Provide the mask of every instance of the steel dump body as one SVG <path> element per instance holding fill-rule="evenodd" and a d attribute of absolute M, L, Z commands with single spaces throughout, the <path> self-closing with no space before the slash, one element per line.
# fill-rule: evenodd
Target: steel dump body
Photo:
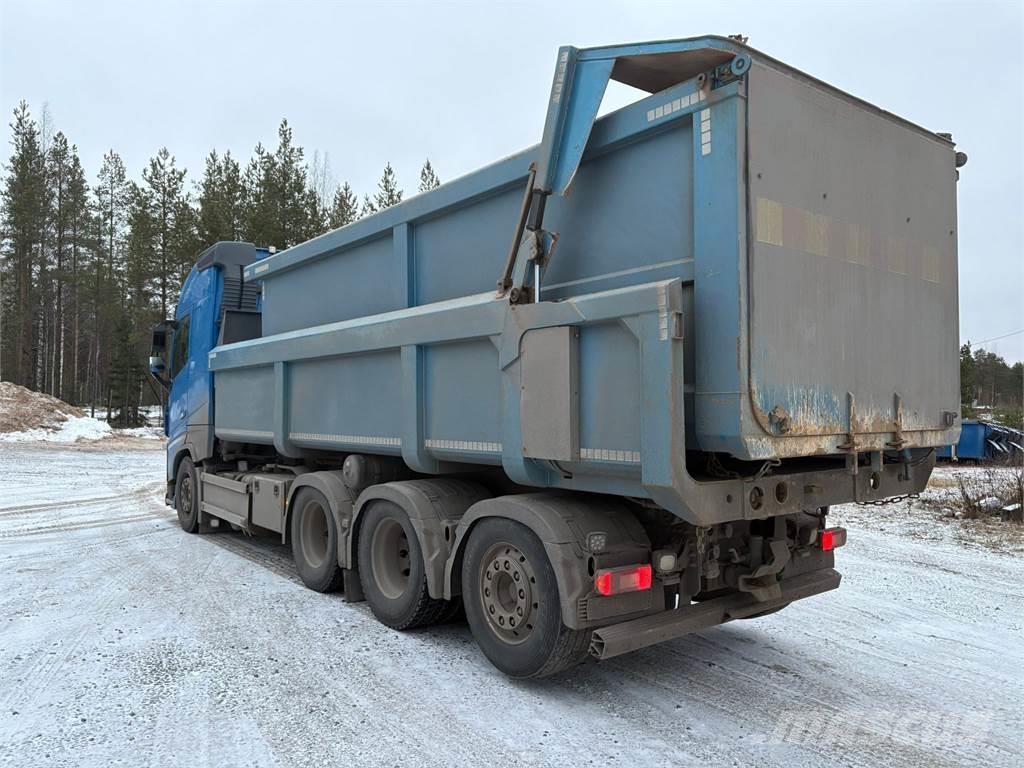
<path fill-rule="evenodd" d="M 943 445 L 956 440 L 959 404 L 955 184 L 953 144 L 737 43 L 709 37 L 711 52 L 749 55 L 752 64 L 742 77 L 722 81 L 684 69 L 684 80 L 595 122 L 569 196 L 549 198 L 545 225 L 559 236 L 536 303 L 513 304 L 494 289 L 510 244 L 536 147 L 245 268 L 245 279 L 262 282 L 262 338 L 218 347 L 209 355 L 215 383 L 214 432 L 220 440 L 271 445 L 284 457 L 315 450 L 399 455 L 415 472 L 438 473 L 470 465 L 500 465 L 515 483 L 647 498 L 694 523 L 770 514 L 743 509 L 743 483 L 695 483 L 686 465 L 686 451 L 719 452 L 746 461 Z M 800 491 L 787 502 L 794 510 L 806 503 Z M 897 492 L 884 479 L 881 496 Z"/>

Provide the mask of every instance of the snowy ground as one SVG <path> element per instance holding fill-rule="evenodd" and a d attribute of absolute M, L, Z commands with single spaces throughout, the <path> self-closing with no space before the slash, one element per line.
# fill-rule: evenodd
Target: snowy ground
<path fill-rule="evenodd" d="M 736 623 L 539 682 L 509 682 L 486 663 L 461 622 L 401 635 L 376 624 L 366 607 L 306 590 L 299 584 L 287 551 L 273 541 L 230 533 L 188 537 L 162 505 L 162 454 L 150 440 L 151 450 L 0 444 L 0 765 L 36 766 L 433 765 L 760 766 L 879 765 L 1022 765 L 1024 558 L 949 535 L 919 535 L 929 524 L 908 524 L 900 510 L 851 507 L 835 511 L 850 530 L 850 542 L 837 558 L 845 577 L 841 590 L 800 603 L 765 619 Z"/>

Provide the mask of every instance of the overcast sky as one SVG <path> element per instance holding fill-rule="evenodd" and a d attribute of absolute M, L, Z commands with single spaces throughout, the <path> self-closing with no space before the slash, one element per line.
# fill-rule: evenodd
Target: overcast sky
<path fill-rule="evenodd" d="M 556 48 L 742 32 L 760 50 L 934 131 L 949 132 L 970 158 L 959 184 L 961 337 L 976 342 L 1024 329 L 1024 270 L 1022 84 L 1024 29 L 1020 0 L 1009 2 L 715 2 L 640 3 L 555 0 L 544 3 L 389 3 L 216 1 L 204 2 L 0 0 L 0 107 L 8 114 L 24 98 L 37 116 L 46 102 L 56 126 L 77 144 L 91 180 L 106 149 L 117 149 L 135 178 L 154 151 L 166 145 L 195 181 L 210 148 L 229 149 L 244 161 L 258 141 L 273 147 L 280 118 L 288 117 L 299 145 L 328 154 L 335 179 L 349 181 L 359 194 L 373 189 L 385 162 L 392 162 L 406 191 L 415 189 L 422 160 L 428 156 L 445 181 L 539 141 Z M 1010 360 L 1024 359 L 1024 332 L 984 344 Z M 606 97 L 606 107 L 625 104 L 631 95 L 621 86 Z"/>

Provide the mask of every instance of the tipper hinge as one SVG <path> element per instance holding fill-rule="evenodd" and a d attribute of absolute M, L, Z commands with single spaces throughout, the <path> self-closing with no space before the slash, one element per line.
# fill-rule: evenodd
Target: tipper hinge
<path fill-rule="evenodd" d="M 854 476 L 858 474 L 858 458 L 859 446 L 856 441 L 856 409 L 855 398 L 852 392 L 847 392 L 848 414 L 848 429 L 845 442 L 837 446 L 838 449 L 847 453 L 847 468 L 850 474 Z"/>
<path fill-rule="evenodd" d="M 898 450 L 904 447 L 906 441 L 903 437 L 903 417 L 904 411 L 902 398 L 897 392 L 894 396 L 894 410 L 895 414 L 894 433 L 894 439 L 886 444 L 889 448 Z"/>

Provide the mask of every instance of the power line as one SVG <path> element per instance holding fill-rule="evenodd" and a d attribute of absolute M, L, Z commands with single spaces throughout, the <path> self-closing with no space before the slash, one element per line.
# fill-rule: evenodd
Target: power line
<path fill-rule="evenodd" d="M 973 345 L 979 345 L 1013 336 L 1019 334 L 1024 333 L 1024 328 L 1001 335 L 979 341 L 969 342 Z"/>

